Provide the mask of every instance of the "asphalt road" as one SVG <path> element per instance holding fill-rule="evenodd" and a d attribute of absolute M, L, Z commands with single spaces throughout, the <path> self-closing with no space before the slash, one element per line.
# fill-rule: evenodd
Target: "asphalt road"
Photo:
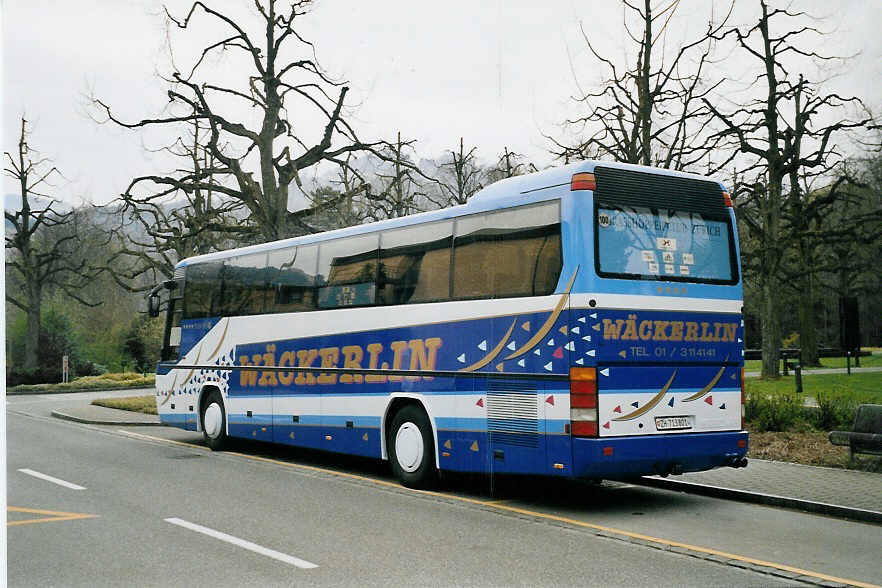
<path fill-rule="evenodd" d="M 600 486 L 519 479 L 461 478 L 446 481 L 437 492 L 414 492 L 398 486 L 380 463 L 255 444 L 242 445 L 232 452 L 214 453 L 203 448 L 199 435 L 162 427 L 115 428 L 83 425 L 48 418 L 50 410 L 91 397 L 89 393 L 78 397 L 8 397 L 8 579 L 11 586 L 191 585 L 196 586 L 289 585 L 450 585 L 769 586 L 820 583 L 836 578 L 866 585 L 882 581 L 882 563 L 878 558 L 882 527 L 662 490 L 607 483 Z"/>

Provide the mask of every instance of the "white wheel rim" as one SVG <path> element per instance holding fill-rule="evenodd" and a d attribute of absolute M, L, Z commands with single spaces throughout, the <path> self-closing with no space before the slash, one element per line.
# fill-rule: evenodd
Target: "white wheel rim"
<path fill-rule="evenodd" d="M 213 402 L 205 410 L 203 427 L 206 433 L 210 438 L 214 439 L 219 436 L 223 426 L 222 417 L 222 409 L 217 403 Z"/>
<path fill-rule="evenodd" d="M 398 429 L 395 440 L 395 453 L 398 464 L 405 472 L 411 473 L 417 470 L 422 462 L 424 453 L 424 448 L 422 435 L 419 429 L 414 423 L 406 422 Z"/>

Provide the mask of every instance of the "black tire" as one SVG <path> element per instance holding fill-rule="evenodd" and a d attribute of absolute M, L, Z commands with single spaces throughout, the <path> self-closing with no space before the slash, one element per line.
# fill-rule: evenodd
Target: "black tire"
<path fill-rule="evenodd" d="M 203 434 L 206 444 L 213 450 L 221 450 L 228 444 L 228 437 L 226 431 L 226 417 L 224 405 L 221 395 L 216 389 L 209 393 L 202 404 L 200 415 L 203 430 Z M 216 412 L 219 408 L 219 422 L 218 424 Z M 211 421 L 207 423 L 206 414 L 208 414 Z"/>
<path fill-rule="evenodd" d="M 437 471 L 435 467 L 435 451 L 431 425 L 425 412 L 418 406 L 411 404 L 403 407 L 394 416 L 388 431 L 387 444 L 387 452 L 394 475 L 402 485 L 410 488 L 425 489 L 433 486 L 437 480 Z"/>

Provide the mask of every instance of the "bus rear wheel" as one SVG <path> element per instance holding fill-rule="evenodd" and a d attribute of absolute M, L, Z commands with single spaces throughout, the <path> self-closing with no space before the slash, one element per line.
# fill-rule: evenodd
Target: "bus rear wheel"
<path fill-rule="evenodd" d="M 430 423 L 426 413 L 420 408 L 411 404 L 404 407 L 397 412 L 392 420 L 387 439 L 387 450 L 394 475 L 404 486 L 421 489 L 431 487 L 437 479 L 437 472 L 435 466 L 435 454 L 433 437 Z"/>
<path fill-rule="evenodd" d="M 228 438 L 226 432 L 226 416 L 222 398 L 219 392 L 215 390 L 210 392 L 202 406 L 201 418 L 204 438 L 208 446 L 213 450 L 219 450 L 223 448 L 227 442 Z"/>

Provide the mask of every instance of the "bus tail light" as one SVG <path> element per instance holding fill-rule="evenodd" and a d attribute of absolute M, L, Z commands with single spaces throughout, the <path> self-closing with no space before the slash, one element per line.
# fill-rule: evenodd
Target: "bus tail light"
<path fill-rule="evenodd" d="M 727 191 L 723 191 L 722 193 L 724 202 L 724 205 L 729 208 L 733 208 L 733 202 L 730 195 Z"/>
<path fill-rule="evenodd" d="M 570 411 L 572 436 L 594 437 L 598 436 L 597 395 L 597 374 L 595 368 L 570 368 Z"/>
<path fill-rule="evenodd" d="M 571 191 L 578 190 L 590 190 L 594 191 L 596 188 L 596 184 L 595 175 L 592 173 L 577 173 L 572 176 L 571 183 Z"/>

